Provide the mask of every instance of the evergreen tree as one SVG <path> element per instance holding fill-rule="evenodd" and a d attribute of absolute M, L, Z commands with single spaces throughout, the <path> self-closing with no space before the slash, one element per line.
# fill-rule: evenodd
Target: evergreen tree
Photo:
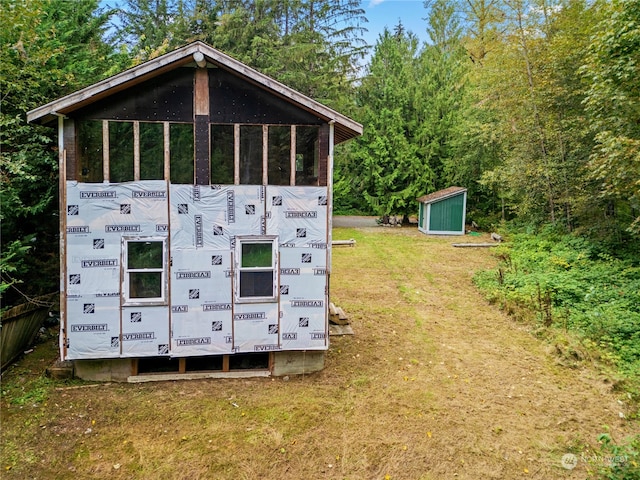
<path fill-rule="evenodd" d="M 65 0 L 12 0 L 4 3 L 0 13 L 0 90 L 2 94 L 2 111 L 0 115 L 0 179 L 3 185 L 0 190 L 2 235 L 2 261 L 0 265 L 3 292 L 12 284 L 16 287 L 8 290 L 3 295 L 4 306 L 20 300 L 17 288 L 29 296 L 57 291 L 58 279 L 57 155 L 54 129 L 26 124 L 26 112 L 45 103 L 103 78 L 112 58 L 110 50 L 102 41 L 110 12 L 98 11 L 98 0 L 86 0 L 70 2 Z"/>
<path fill-rule="evenodd" d="M 453 4 L 445 0 L 436 0 L 430 7 L 427 29 L 431 42 L 425 45 L 421 55 L 418 69 L 419 86 L 416 94 L 417 126 L 415 135 L 420 147 L 420 153 L 435 175 L 435 189 L 446 188 L 459 179 L 457 175 L 458 159 L 454 140 L 461 124 L 466 93 L 466 78 L 468 66 L 467 56 L 461 42 L 461 30 Z"/>
<path fill-rule="evenodd" d="M 363 136 L 355 140 L 349 172 L 353 181 L 353 188 L 363 197 L 367 210 L 378 215 L 400 214 L 404 216 L 415 213 L 417 196 L 433 189 L 433 173 L 429 165 L 423 161 L 412 133 L 415 129 L 416 114 L 414 100 L 416 96 L 416 82 L 414 65 L 418 55 L 418 41 L 414 34 L 406 33 L 400 23 L 393 34 L 386 29 L 379 37 L 369 66 L 357 93 L 357 101 L 360 109 L 359 118 L 365 126 Z"/>

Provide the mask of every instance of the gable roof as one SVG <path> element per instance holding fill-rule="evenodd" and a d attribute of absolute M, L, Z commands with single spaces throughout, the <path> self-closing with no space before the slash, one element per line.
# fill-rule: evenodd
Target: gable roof
<path fill-rule="evenodd" d="M 421 203 L 431 203 L 451 197 L 467 191 L 467 189 L 462 187 L 453 186 L 442 190 L 434 192 L 430 194 L 419 197 L 417 201 Z"/>
<path fill-rule="evenodd" d="M 328 122 L 335 122 L 335 143 L 337 144 L 362 134 L 363 128 L 361 124 L 259 72 L 202 42 L 197 41 L 139 65 L 35 109 L 27 113 L 27 121 L 45 124 L 52 122 L 57 116 L 67 114 L 166 72 L 194 62 L 194 54 L 201 53 L 207 62 L 230 72 Z"/>

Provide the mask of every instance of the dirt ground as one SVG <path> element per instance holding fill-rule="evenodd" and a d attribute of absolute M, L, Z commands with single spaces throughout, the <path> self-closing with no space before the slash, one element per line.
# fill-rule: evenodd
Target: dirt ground
<path fill-rule="evenodd" d="M 559 356 L 555 343 L 534 337 L 531 326 L 518 324 L 482 298 L 472 285 L 473 273 L 496 263 L 489 249 L 455 248 L 450 244 L 468 239 L 425 236 L 414 229 L 369 226 L 334 229 L 333 239 L 356 239 L 356 247 L 334 247 L 330 299 L 346 311 L 356 335 L 332 337 L 324 371 L 309 375 L 280 379 L 208 380 L 146 384 L 46 384 L 46 394 L 22 403 L 16 402 L 15 385 L 37 377 L 49 360 L 23 359 L 3 377 L 2 420 L 2 478 L 75 479 L 83 478 L 250 479 L 262 478 L 295 479 L 573 479 L 598 478 L 598 472 L 607 472 L 612 460 L 599 449 L 598 434 L 607 433 L 618 443 L 640 430 L 624 392 L 616 389 L 614 379 L 591 363 Z"/>
<path fill-rule="evenodd" d="M 376 227 L 379 217 L 373 216 L 333 216 L 332 221 L 334 228 L 345 228 L 343 227 L 357 228 Z"/>

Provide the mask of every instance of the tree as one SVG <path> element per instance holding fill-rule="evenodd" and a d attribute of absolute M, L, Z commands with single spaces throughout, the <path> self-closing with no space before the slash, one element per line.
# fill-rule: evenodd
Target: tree
<path fill-rule="evenodd" d="M 615 1 L 599 4 L 604 11 L 604 18 L 598 26 L 582 71 L 585 79 L 590 83 L 586 95 L 586 105 L 596 142 L 589 164 L 589 174 L 598 186 L 598 194 L 610 204 L 609 216 L 615 215 L 618 222 L 636 237 L 640 236 L 640 83 L 638 79 L 640 60 L 640 0 Z"/>
<path fill-rule="evenodd" d="M 399 214 L 406 216 L 414 212 L 416 197 L 433 188 L 433 172 L 428 164 L 422 161 L 418 147 L 412 134 L 415 130 L 416 115 L 414 102 L 417 92 L 414 66 L 418 55 L 418 41 L 414 34 L 406 33 L 400 23 L 393 34 L 386 29 L 378 38 L 370 64 L 357 93 L 357 102 L 360 109 L 359 118 L 365 126 L 363 136 L 355 140 L 349 173 L 353 187 L 363 197 L 367 210 L 378 215 Z"/>
<path fill-rule="evenodd" d="M 447 188 L 457 177 L 458 156 L 454 141 L 460 126 L 467 95 L 466 86 L 469 63 L 468 58 L 461 42 L 461 30 L 453 4 L 445 0 L 436 0 L 431 4 L 428 18 L 427 31 L 431 41 L 425 45 L 419 59 L 417 77 L 419 82 L 415 100 L 417 114 L 415 135 L 420 149 L 420 153 L 435 175 L 435 189 Z"/>
<path fill-rule="evenodd" d="M 504 0 L 505 21 L 501 25 L 504 31 L 501 41 L 485 58 L 481 68 L 475 70 L 474 80 L 481 95 L 482 106 L 491 112 L 495 127 L 494 134 L 498 138 L 500 161 L 483 173 L 483 185 L 500 186 L 501 196 L 507 203 L 506 208 L 524 220 L 535 224 L 550 222 L 571 229 L 578 227 L 585 217 L 589 186 L 585 174 L 585 167 L 591 144 L 591 136 L 585 128 L 584 97 L 584 85 L 576 74 L 583 60 L 596 10 L 580 0 L 570 0 L 551 5 L 546 1 Z"/>
<path fill-rule="evenodd" d="M 185 17 L 178 17 L 175 3 L 171 0 L 126 0 L 125 6 L 119 13 L 121 26 L 118 33 L 130 53 L 135 58 L 134 63 L 141 63 L 167 52 L 174 43 L 174 36 L 173 31 L 176 27 L 175 21 Z"/>
<path fill-rule="evenodd" d="M 108 18 L 108 12 L 98 11 L 98 0 L 86 0 L 70 2 L 63 0 L 32 0 L 28 2 L 13 0 L 5 3 L 0 11 L 0 49 L 2 108 L 0 115 L 0 179 L 3 185 L 0 191 L 3 249 L 2 276 L 3 290 L 9 285 L 16 287 L 5 292 L 3 303 L 8 305 L 19 300 L 18 287 L 27 295 L 47 293 L 57 290 L 58 279 L 57 154 L 54 139 L 55 132 L 48 128 L 26 124 L 26 112 L 83 86 L 101 79 L 110 62 L 110 50 L 101 40 Z"/>

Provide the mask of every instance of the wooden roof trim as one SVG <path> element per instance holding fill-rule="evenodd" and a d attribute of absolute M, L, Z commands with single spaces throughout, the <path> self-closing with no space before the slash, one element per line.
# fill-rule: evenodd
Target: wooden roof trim
<path fill-rule="evenodd" d="M 240 74 L 245 78 L 260 86 L 265 87 L 283 98 L 294 102 L 304 109 L 322 117 L 328 121 L 332 120 L 352 130 L 359 135 L 363 133 L 363 128 L 361 124 L 330 108 L 253 69 L 233 58 L 201 42 L 197 42 L 205 49 L 202 53 L 222 68 L 224 68 L 232 73 Z"/>
<path fill-rule="evenodd" d="M 69 112 L 154 77 L 174 68 L 192 61 L 190 56 L 197 51 L 192 45 L 174 51 L 134 67 L 56 100 L 32 110 L 27 113 L 27 121 L 31 122 L 43 119 L 42 123 L 46 123 L 46 118 Z"/>
<path fill-rule="evenodd" d="M 190 63 L 194 53 L 200 52 L 211 62 L 262 87 L 310 112 L 315 114 L 328 121 L 335 121 L 346 132 L 340 132 L 345 139 L 362 134 L 363 128 L 361 124 L 267 76 L 247 66 L 235 59 L 203 43 L 198 41 L 151 60 L 101 81 L 97 83 L 30 111 L 27 115 L 28 122 L 39 121 L 45 124 L 58 114 L 65 114 L 103 98 L 161 74 L 176 67 Z"/>
<path fill-rule="evenodd" d="M 453 186 L 448 188 L 425 195 L 418 198 L 417 197 L 417 201 L 421 203 L 431 203 L 449 198 L 465 192 L 468 190 L 462 187 Z"/>

